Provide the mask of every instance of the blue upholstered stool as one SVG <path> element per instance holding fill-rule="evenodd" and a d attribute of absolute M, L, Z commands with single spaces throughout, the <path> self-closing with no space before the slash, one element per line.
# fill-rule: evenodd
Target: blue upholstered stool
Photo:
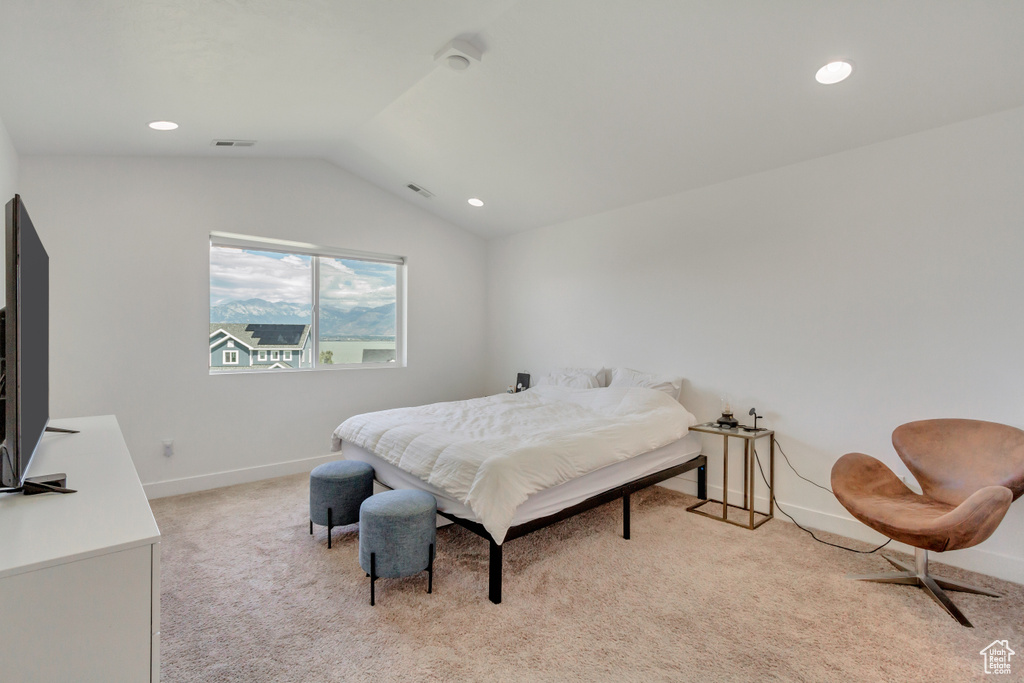
<path fill-rule="evenodd" d="M 310 534 L 313 535 L 313 523 L 328 526 L 328 548 L 331 548 L 331 531 L 334 526 L 342 526 L 359 522 L 359 505 L 373 494 L 374 469 L 368 464 L 360 461 L 340 460 L 319 465 L 310 473 Z"/>
<path fill-rule="evenodd" d="M 361 504 L 359 512 L 359 563 L 370 578 L 371 597 L 370 604 L 375 605 L 375 582 L 378 577 L 391 578 L 409 576 L 424 571 L 428 572 L 428 593 L 432 593 L 432 574 L 436 533 L 436 500 L 431 494 L 417 490 L 404 489 L 384 492 L 368 498 Z"/>

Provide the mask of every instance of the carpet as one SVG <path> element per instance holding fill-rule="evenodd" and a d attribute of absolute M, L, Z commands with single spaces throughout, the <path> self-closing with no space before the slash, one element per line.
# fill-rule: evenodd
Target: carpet
<path fill-rule="evenodd" d="M 323 526 L 308 534 L 308 475 L 299 475 L 151 501 L 162 535 L 161 677 L 166 683 L 249 681 L 941 681 L 984 679 L 980 651 L 996 638 L 1022 654 L 1012 663 L 1016 681 L 1024 675 L 1024 587 L 932 562 L 932 572 L 1001 592 L 1002 599 L 956 593 L 952 597 L 976 628 L 962 628 L 918 588 L 848 581 L 844 574 L 890 571 L 879 555 L 858 555 L 819 544 L 793 525 L 776 519 L 751 532 L 685 512 L 695 498 L 655 486 L 632 496 L 631 541 L 621 538 L 621 503 L 615 502 L 509 543 L 504 548 L 503 604 L 487 601 L 487 542 L 454 525 L 438 530 L 433 595 L 426 594 L 426 576 L 377 580 L 377 607 L 370 607 L 368 580 L 358 564 L 357 526 L 335 528 L 330 551 Z"/>

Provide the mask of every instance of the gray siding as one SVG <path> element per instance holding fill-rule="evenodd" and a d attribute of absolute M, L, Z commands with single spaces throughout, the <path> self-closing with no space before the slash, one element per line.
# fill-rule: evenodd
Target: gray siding
<path fill-rule="evenodd" d="M 234 341 L 234 349 L 228 349 L 227 342 L 232 340 L 222 337 L 216 343 L 211 350 L 211 367 L 247 367 L 250 365 L 249 356 L 249 349 Z M 227 365 L 223 362 L 224 350 L 232 350 L 238 352 L 238 363 Z"/>

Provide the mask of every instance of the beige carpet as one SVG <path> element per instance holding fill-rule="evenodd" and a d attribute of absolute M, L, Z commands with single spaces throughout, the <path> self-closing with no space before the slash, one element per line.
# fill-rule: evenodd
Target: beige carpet
<path fill-rule="evenodd" d="M 308 476 L 302 475 L 152 501 L 162 535 L 162 680 L 167 681 L 631 681 L 943 681 L 984 679 L 980 650 L 995 639 L 1007 639 L 1016 652 L 1014 680 L 1024 678 L 1024 587 L 934 564 L 934 570 L 1005 593 L 1002 600 L 956 593 L 953 598 L 977 628 L 963 629 L 917 588 L 848 582 L 845 573 L 888 571 L 888 564 L 878 556 L 852 554 L 818 544 L 792 525 L 777 519 L 752 532 L 684 512 L 692 498 L 656 486 L 633 497 L 632 540 L 621 539 L 621 504 L 613 503 L 506 545 L 504 603 L 496 606 L 486 600 L 487 543 L 459 527 L 439 529 L 433 596 L 426 594 L 426 576 L 378 582 L 378 605 L 368 606 L 368 581 L 358 565 L 356 527 L 334 529 L 334 547 L 328 551 L 324 527 L 308 533 Z"/>

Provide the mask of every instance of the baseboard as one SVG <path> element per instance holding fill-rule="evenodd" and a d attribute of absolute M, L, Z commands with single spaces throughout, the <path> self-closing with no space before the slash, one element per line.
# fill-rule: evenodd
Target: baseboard
<path fill-rule="evenodd" d="M 196 476 L 143 484 L 144 491 L 149 499 L 159 498 L 245 483 L 310 471 L 319 464 L 339 459 L 338 453 L 272 464 L 219 472 Z"/>
<path fill-rule="evenodd" d="M 1010 556 L 980 547 L 975 547 L 951 552 L 930 554 L 931 562 L 950 565 L 1024 585 L 1024 558 Z M 787 512 L 793 515 L 802 526 L 840 535 L 849 539 L 876 545 L 884 543 L 886 538 L 853 518 L 815 510 L 781 500 Z M 663 487 L 696 496 L 696 481 L 678 476 L 660 483 Z M 893 541 L 885 549 L 913 555 L 915 548 Z M 708 484 L 708 496 L 721 501 L 721 487 Z M 742 492 L 729 489 L 730 502 L 742 503 Z M 767 510 L 767 498 L 756 495 L 756 510 Z M 785 516 L 777 513 L 774 519 L 791 523 Z"/>

